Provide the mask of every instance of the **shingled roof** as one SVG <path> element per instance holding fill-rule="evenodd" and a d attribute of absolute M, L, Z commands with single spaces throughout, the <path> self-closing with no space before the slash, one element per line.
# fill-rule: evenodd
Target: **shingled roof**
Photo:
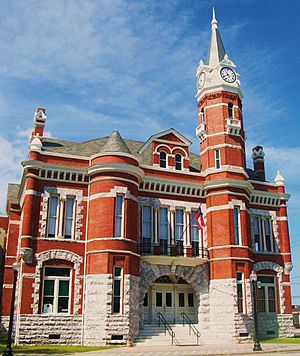
<path fill-rule="evenodd" d="M 113 132 L 102 148 L 100 149 L 100 153 L 111 152 L 118 152 L 127 153 L 131 154 L 131 153 L 128 147 L 124 141 L 120 134 L 117 130 L 114 130 Z"/>
<path fill-rule="evenodd" d="M 105 137 L 99 138 L 92 140 L 81 142 L 66 141 L 58 139 L 50 138 L 44 138 L 42 150 L 48 152 L 72 155 L 82 157 L 90 157 L 95 154 L 102 152 L 102 148 L 108 143 L 110 137 L 106 136 Z M 140 160 L 141 164 L 148 165 L 152 165 L 152 150 L 151 146 L 147 147 L 142 153 L 139 153 L 140 148 L 144 145 L 144 142 L 124 139 L 122 140 L 128 149 L 130 153 L 137 157 Z M 200 167 L 199 156 L 190 152 L 190 170 L 193 172 L 200 172 Z M 107 146 L 104 151 L 107 152 Z"/>
<path fill-rule="evenodd" d="M 7 200 L 10 201 L 17 201 L 18 197 L 18 196 L 20 185 L 18 184 L 9 183 L 8 185 L 7 196 Z"/>

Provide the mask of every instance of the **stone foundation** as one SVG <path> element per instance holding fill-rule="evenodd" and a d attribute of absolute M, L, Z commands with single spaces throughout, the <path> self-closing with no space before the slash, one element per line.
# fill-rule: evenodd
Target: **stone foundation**
<path fill-rule="evenodd" d="M 259 336 L 262 339 L 274 338 L 279 337 L 294 337 L 294 333 L 293 320 L 292 314 L 285 314 L 263 313 L 258 314 Z"/>
<path fill-rule="evenodd" d="M 40 315 L 20 315 L 20 326 L 18 332 L 17 344 L 65 344 L 80 345 L 81 341 L 82 316 L 54 315 L 50 315 L 42 314 Z"/>

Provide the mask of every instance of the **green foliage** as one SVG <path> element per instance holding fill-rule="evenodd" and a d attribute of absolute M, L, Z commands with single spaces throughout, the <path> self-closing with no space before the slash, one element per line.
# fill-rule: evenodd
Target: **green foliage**
<path fill-rule="evenodd" d="M 300 344 L 300 338 L 276 338 L 272 339 L 268 339 L 260 341 L 261 343 L 265 343 L 265 344 L 269 343 L 276 344 Z"/>

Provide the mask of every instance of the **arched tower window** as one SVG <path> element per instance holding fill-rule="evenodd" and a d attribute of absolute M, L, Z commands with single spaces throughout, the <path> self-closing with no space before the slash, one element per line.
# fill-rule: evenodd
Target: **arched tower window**
<path fill-rule="evenodd" d="M 175 169 L 178 170 L 182 170 L 182 156 L 180 154 L 176 154 L 175 157 Z"/>
<path fill-rule="evenodd" d="M 232 103 L 228 103 L 228 116 L 231 120 L 233 117 L 233 104 Z"/>
<path fill-rule="evenodd" d="M 165 168 L 166 168 L 167 158 L 166 152 L 162 151 L 160 153 L 160 167 Z"/>

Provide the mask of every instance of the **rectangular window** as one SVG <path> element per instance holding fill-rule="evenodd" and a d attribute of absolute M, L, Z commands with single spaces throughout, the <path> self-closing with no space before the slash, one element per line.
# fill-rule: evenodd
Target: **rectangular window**
<path fill-rule="evenodd" d="M 190 233 L 191 233 L 192 251 L 192 256 L 195 257 L 199 256 L 199 231 L 198 226 L 196 220 L 196 215 L 195 217 L 196 211 L 192 211 L 191 214 L 191 222 L 190 226 L 191 228 Z"/>
<path fill-rule="evenodd" d="M 147 291 L 144 297 L 143 305 L 144 307 L 148 307 L 148 293 Z"/>
<path fill-rule="evenodd" d="M 215 158 L 215 167 L 216 169 L 220 169 L 221 167 L 220 149 L 216 149 L 214 150 Z"/>
<path fill-rule="evenodd" d="M 239 207 L 234 207 L 234 212 L 233 210 L 234 216 L 234 244 L 236 245 L 240 245 L 240 211 Z"/>
<path fill-rule="evenodd" d="M 254 215 L 253 224 L 254 234 L 255 250 L 257 251 L 261 251 L 262 249 L 261 235 L 260 230 L 260 221 L 259 217 L 255 216 Z"/>
<path fill-rule="evenodd" d="M 75 199 L 72 197 L 67 197 L 66 201 L 65 212 L 65 235 L 64 237 L 69 239 L 72 238 L 73 234 L 73 229 L 74 211 L 74 203 Z"/>
<path fill-rule="evenodd" d="M 70 305 L 70 268 L 45 267 L 44 271 L 43 288 L 43 292 L 42 313 L 69 313 Z"/>
<path fill-rule="evenodd" d="M 146 205 L 142 207 L 142 252 L 145 253 L 151 253 L 152 249 L 152 207 L 147 205 Z"/>
<path fill-rule="evenodd" d="M 270 252 L 275 252 L 274 239 L 272 231 L 271 219 L 269 217 L 259 216 L 254 216 L 253 219 L 253 237 L 255 246 L 255 250 L 259 252 L 263 251 Z"/>
<path fill-rule="evenodd" d="M 184 293 L 180 293 L 178 294 L 179 298 L 179 307 L 185 307 L 185 295 Z"/>
<path fill-rule="evenodd" d="M 57 227 L 58 205 L 59 197 L 57 196 L 50 196 L 49 208 L 48 227 L 48 231 L 47 236 L 50 237 L 55 237 L 57 234 Z"/>
<path fill-rule="evenodd" d="M 160 292 L 156 292 L 156 307 L 162 307 L 162 293 Z"/>
<path fill-rule="evenodd" d="M 168 292 L 166 294 L 166 307 L 172 307 L 172 293 Z"/>
<path fill-rule="evenodd" d="M 276 302 L 276 296 L 275 277 L 273 276 L 259 276 L 257 277 L 258 285 L 258 311 L 261 312 L 272 313 L 277 311 Z"/>
<path fill-rule="evenodd" d="M 122 237 L 123 233 L 122 234 L 123 226 L 123 212 L 124 196 L 122 195 L 117 195 L 115 201 L 115 237 Z"/>
<path fill-rule="evenodd" d="M 237 272 L 237 278 L 236 276 L 237 284 L 237 299 L 238 313 L 244 313 L 244 282 L 243 273 L 241 272 Z"/>
<path fill-rule="evenodd" d="M 181 209 L 176 209 L 175 214 L 175 227 L 176 247 L 176 255 L 180 255 L 181 256 L 184 254 L 183 249 L 183 242 L 184 222 L 184 211 Z"/>
<path fill-rule="evenodd" d="M 194 294 L 192 293 L 188 293 L 188 307 L 194 307 Z"/>
<path fill-rule="evenodd" d="M 113 313 L 120 313 L 121 311 L 122 288 L 122 268 L 120 267 L 114 267 L 113 276 Z"/>
<path fill-rule="evenodd" d="M 264 224 L 265 242 L 265 246 L 267 251 L 272 252 L 274 251 L 273 247 L 273 243 L 271 233 L 270 220 L 269 218 L 265 218 L 264 220 Z"/>
<path fill-rule="evenodd" d="M 160 247 L 160 251 L 161 255 L 168 255 L 168 249 L 169 229 L 169 225 L 168 216 L 169 212 L 168 208 L 163 207 L 159 209 L 159 231 Z"/>

